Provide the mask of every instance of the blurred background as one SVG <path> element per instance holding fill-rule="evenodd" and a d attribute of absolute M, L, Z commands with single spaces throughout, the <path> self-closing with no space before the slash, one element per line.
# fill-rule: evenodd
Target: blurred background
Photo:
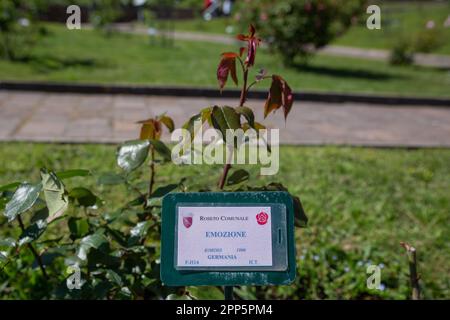
<path fill-rule="evenodd" d="M 369 30 L 366 26 L 368 2 L 360 0 L 340 1 L 282 1 L 273 6 L 273 1 L 198 1 L 192 0 L 168 1 L 128 1 L 124 0 L 68 1 L 35 0 L 31 1 L 2 1 L 1 31 L 2 58 L 0 62 L 1 80 L 18 80 L 23 79 L 41 81 L 111 83 L 216 86 L 215 71 L 218 54 L 233 47 L 233 35 L 247 31 L 249 23 L 254 23 L 266 46 L 258 59 L 261 68 L 276 70 L 286 78 L 292 87 L 304 90 L 419 96 L 448 97 L 448 55 L 450 51 L 449 1 L 380 1 L 382 29 Z M 69 30 L 64 26 L 69 16 L 65 11 L 69 4 L 77 4 L 81 10 L 81 30 Z M 424 53 L 436 55 L 422 57 Z M 438 68 L 421 68 L 430 65 Z"/>

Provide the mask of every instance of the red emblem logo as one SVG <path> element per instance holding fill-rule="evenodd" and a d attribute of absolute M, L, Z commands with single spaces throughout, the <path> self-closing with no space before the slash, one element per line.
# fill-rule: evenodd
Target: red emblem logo
<path fill-rule="evenodd" d="M 190 228 L 192 226 L 193 222 L 193 214 L 191 213 L 185 213 L 187 214 L 183 214 L 182 220 L 183 218 L 183 224 L 186 228 Z"/>
<path fill-rule="evenodd" d="M 263 212 L 260 212 L 260 213 L 256 215 L 256 219 L 258 224 L 261 225 L 263 225 L 267 223 L 269 217 L 267 213 Z"/>

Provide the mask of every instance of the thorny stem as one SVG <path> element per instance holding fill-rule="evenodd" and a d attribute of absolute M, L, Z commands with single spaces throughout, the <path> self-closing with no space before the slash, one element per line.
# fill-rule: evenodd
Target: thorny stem
<path fill-rule="evenodd" d="M 48 275 L 47 274 L 44 266 L 42 260 L 41 256 L 40 256 L 31 243 L 29 243 L 27 244 L 30 250 L 33 254 L 43 274 L 46 279 L 48 279 Z M 25 230 L 25 228 L 22 219 L 20 215 L 18 215 L 18 220 L 20 227 L 23 233 Z"/>

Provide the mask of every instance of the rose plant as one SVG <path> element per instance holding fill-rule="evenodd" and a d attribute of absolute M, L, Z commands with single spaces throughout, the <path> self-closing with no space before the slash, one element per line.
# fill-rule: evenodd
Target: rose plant
<path fill-rule="evenodd" d="M 165 114 L 138 122 L 141 128 L 138 140 L 128 141 L 120 145 L 117 151 L 117 164 L 120 171 L 103 173 L 96 177 L 98 185 L 103 188 L 122 187 L 136 195 L 117 208 L 109 206 L 107 199 L 102 199 L 82 183 L 83 179 L 94 174 L 88 170 L 77 169 L 58 172 L 42 169 L 40 179 L 33 182 L 16 182 L 0 187 L 0 209 L 4 214 L 10 236 L 0 240 L 0 279 L 12 284 L 19 278 L 17 271 L 33 276 L 31 296 L 37 298 L 130 299 L 194 298 L 186 288 L 170 288 L 162 286 L 159 275 L 161 216 L 161 199 L 167 194 L 174 191 L 186 192 L 195 190 L 186 185 L 185 178 L 162 186 L 157 173 L 159 166 L 170 165 L 172 155 L 171 150 L 160 138 L 164 130 L 171 132 L 176 128 L 173 120 Z M 258 47 L 261 41 L 257 36 L 255 28 L 250 26 L 248 34 L 237 37 L 246 44 L 236 52 L 222 53 L 217 72 L 217 78 L 220 90 L 224 89 L 229 76 L 237 86 L 239 82 L 236 70 L 237 63 L 242 71 L 242 88 L 238 106 L 212 106 L 203 109 L 187 121 L 182 127 L 194 133 L 193 123 L 197 120 L 220 131 L 240 128 L 244 130 L 265 128 L 262 124 L 256 122 L 253 110 L 245 106 L 249 90 L 261 81 L 272 80 L 264 108 L 264 117 L 281 108 L 286 119 L 292 109 L 293 93 L 286 81 L 280 75 L 267 75 L 265 71 L 260 72 L 252 82 L 249 78 L 249 70 L 255 66 Z M 200 191 L 228 190 L 238 184 L 238 191 L 268 191 L 287 190 L 282 184 L 274 182 L 264 186 L 253 187 L 248 184 L 249 173 L 242 169 L 236 170 L 228 177 L 232 164 L 225 164 L 216 188 L 202 187 Z M 295 209 L 295 221 L 297 226 L 305 226 L 307 220 L 298 197 L 293 196 Z M 71 273 L 79 269 L 81 282 L 78 289 L 72 289 L 75 281 Z M 225 141 L 227 147 L 233 149 L 236 145 L 231 141 Z M 249 297 L 242 288 L 240 292 L 241 297 Z M 262 214 L 259 221 L 264 222 L 268 219 Z M 148 171 L 148 175 L 143 178 L 143 171 Z"/>

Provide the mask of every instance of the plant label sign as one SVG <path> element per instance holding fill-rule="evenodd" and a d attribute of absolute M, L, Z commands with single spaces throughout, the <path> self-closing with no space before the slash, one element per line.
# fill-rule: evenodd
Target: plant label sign
<path fill-rule="evenodd" d="M 272 267 L 273 263 L 272 256 L 272 229 L 270 221 L 271 207 L 231 207 L 224 206 L 220 207 L 202 206 L 179 206 L 177 211 L 177 240 L 176 244 L 177 250 L 176 265 L 177 269 L 200 269 L 217 268 L 222 269 L 230 267 L 234 268 L 253 267 Z"/>
<path fill-rule="evenodd" d="M 220 192 L 218 193 L 174 193 L 166 196 L 163 201 L 161 259 L 161 280 L 166 285 L 173 286 L 196 285 L 253 285 L 285 284 L 295 280 L 295 258 L 293 204 L 290 195 L 285 192 Z"/>

